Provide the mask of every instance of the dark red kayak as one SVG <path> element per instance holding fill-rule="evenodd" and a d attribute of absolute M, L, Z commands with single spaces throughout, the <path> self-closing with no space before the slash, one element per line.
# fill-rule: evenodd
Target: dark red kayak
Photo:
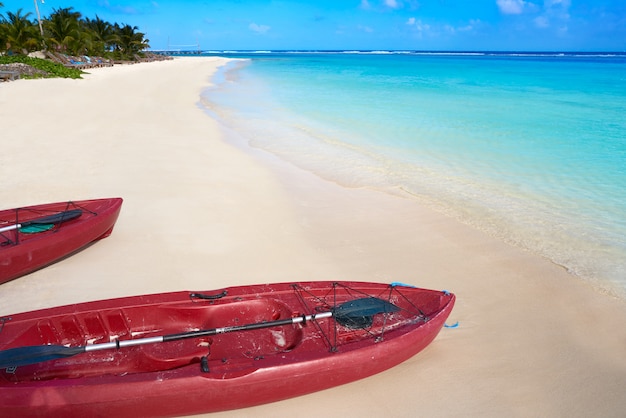
<path fill-rule="evenodd" d="M 46 416 L 83 417 L 87 416 L 142 417 L 186 415 L 236 409 L 284 399 L 328 388 L 370 376 L 397 365 L 418 353 L 435 338 L 453 308 L 455 296 L 449 292 L 428 290 L 408 286 L 357 282 L 309 282 L 244 286 L 201 292 L 186 291 L 130 297 L 77 304 L 18 314 L 0 319 L 0 416 Z"/>
<path fill-rule="evenodd" d="M 81 249 L 92 242 L 110 236 L 123 203 L 121 198 L 101 199 L 52 203 L 0 211 L 0 284 L 34 271 L 57 261 Z"/>

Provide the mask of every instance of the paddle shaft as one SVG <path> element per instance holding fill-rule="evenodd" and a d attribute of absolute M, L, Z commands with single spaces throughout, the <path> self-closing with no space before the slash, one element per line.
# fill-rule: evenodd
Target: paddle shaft
<path fill-rule="evenodd" d="M 53 224 L 65 222 L 74 219 L 82 215 L 82 210 L 78 209 L 74 209 L 43 217 L 20 223 L 15 224 L 0 228 L 0 233 L 5 232 L 16 229 L 22 228 L 26 226 L 32 225 Z"/>
<path fill-rule="evenodd" d="M 107 343 L 70 347 L 59 345 L 46 345 L 17 347 L 0 351 L 0 368 L 15 367 L 32 364 L 55 359 L 70 357 L 81 353 L 109 349 L 117 349 L 134 346 L 166 342 L 192 338 L 222 334 L 233 332 L 260 329 L 300 323 L 313 320 L 334 317 L 338 323 L 344 323 L 349 327 L 353 324 L 361 324 L 363 316 L 371 316 L 382 313 L 396 312 L 399 308 L 389 302 L 373 297 L 367 297 L 346 302 L 329 311 L 272 321 L 253 323 L 245 325 L 231 326 L 173 334 L 128 340 L 118 340 Z"/>
<path fill-rule="evenodd" d="M 15 224 L 13 225 L 12 225 L 0 228 L 0 233 L 7 232 L 13 230 L 20 229 L 27 225 L 23 224 Z"/>
<path fill-rule="evenodd" d="M 88 352 L 109 349 L 116 349 L 127 347 L 180 340 L 184 339 L 202 337 L 241 331 L 270 328 L 280 326 L 301 323 L 308 321 L 331 317 L 334 313 L 330 311 L 314 314 L 301 316 L 280 320 L 248 324 L 246 325 L 223 327 L 161 336 L 111 342 L 107 343 L 88 345 L 84 346 L 84 352 Z"/>

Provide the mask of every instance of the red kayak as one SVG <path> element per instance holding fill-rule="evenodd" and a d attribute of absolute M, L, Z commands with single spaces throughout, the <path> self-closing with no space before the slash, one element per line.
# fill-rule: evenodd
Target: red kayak
<path fill-rule="evenodd" d="M 204 292 L 186 291 L 130 297 L 84 303 L 18 314 L 0 319 L 0 416 L 46 416 L 83 417 L 87 416 L 144 417 L 187 415 L 235 409 L 276 401 L 328 388 L 370 376 L 399 364 L 419 352 L 435 338 L 453 308 L 455 296 L 449 292 L 428 290 L 403 285 L 354 282 L 308 282 L 242 286 Z"/>
<path fill-rule="evenodd" d="M 123 203 L 121 198 L 104 199 L 63 202 L 46 204 L 0 211 L 0 283 L 6 282 L 51 264 L 83 248 L 92 242 L 110 236 Z"/>

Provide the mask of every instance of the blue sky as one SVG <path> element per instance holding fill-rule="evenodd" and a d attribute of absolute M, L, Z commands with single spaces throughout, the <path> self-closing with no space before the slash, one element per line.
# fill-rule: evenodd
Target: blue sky
<path fill-rule="evenodd" d="M 55 8 L 72 7 L 90 19 L 96 16 L 108 21 L 136 26 L 147 36 L 153 49 L 197 49 L 197 44 L 204 50 L 334 49 L 457 50 L 580 51 L 626 51 L 626 0 L 313 0 L 307 1 L 285 0 L 198 0 L 155 1 L 147 0 L 43 0 L 37 0 L 42 17 L 49 15 Z M 0 12 L 23 10 L 35 14 L 34 0 L 0 0 L 5 6 Z"/>

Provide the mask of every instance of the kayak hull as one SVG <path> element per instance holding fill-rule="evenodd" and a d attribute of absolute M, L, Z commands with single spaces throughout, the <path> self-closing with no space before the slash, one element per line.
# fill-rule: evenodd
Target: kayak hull
<path fill-rule="evenodd" d="M 91 243 L 110 235 L 121 210 L 122 198 L 111 198 L 101 199 L 53 203 L 0 211 L 0 226 L 9 227 L 19 224 L 25 224 L 31 221 L 62 212 L 79 210 L 82 212 L 79 217 L 55 224 L 50 229 L 35 233 L 23 233 L 19 227 L 0 233 L 0 284 L 30 273 L 62 259 L 82 249 Z"/>
<path fill-rule="evenodd" d="M 269 321 L 323 312 L 351 299 L 371 296 L 388 301 L 400 308 L 399 312 L 374 314 L 366 329 L 348 328 L 337 323 L 333 317 L 283 326 L 85 353 L 26 366 L 9 367 L 0 371 L 0 415 L 5 416 L 97 416 L 146 417 L 186 415 L 243 408 L 293 397 L 333 387 L 367 377 L 397 365 L 421 351 L 436 337 L 453 307 L 456 296 L 447 292 L 363 282 L 307 282 L 234 287 L 206 293 L 178 292 L 93 302 L 12 315 L 0 333 L 0 351 L 23 346 L 54 344 L 77 346 L 158 335 Z"/>

